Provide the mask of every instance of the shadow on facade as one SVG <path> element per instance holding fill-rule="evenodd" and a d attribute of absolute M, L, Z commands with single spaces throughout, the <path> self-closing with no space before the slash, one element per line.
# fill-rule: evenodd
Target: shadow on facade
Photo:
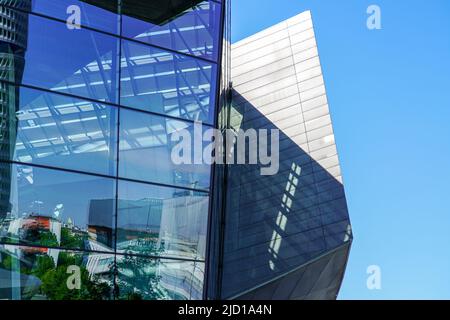
<path fill-rule="evenodd" d="M 292 276 L 294 270 L 342 246 L 347 246 L 351 240 L 351 231 L 343 185 L 316 161 L 291 138 L 284 131 L 280 129 L 280 146 L 279 173 L 272 176 L 260 176 L 261 165 L 229 165 L 227 178 L 228 182 L 227 191 L 224 244 L 223 253 L 222 298 L 238 297 L 247 291 L 246 298 L 252 297 L 248 293 L 288 273 Z M 233 92 L 233 105 L 230 112 L 230 126 L 236 129 L 278 129 L 278 127 L 237 92 Z M 341 279 L 349 251 L 345 250 L 335 273 L 341 270 Z M 270 298 L 297 298 L 306 294 L 292 296 L 293 291 L 277 297 L 272 287 Z M 331 260 L 324 259 L 329 262 L 319 269 L 316 262 L 317 280 L 322 273 Z M 314 276 L 310 275 L 307 280 L 314 287 Z M 328 274 L 330 282 L 337 274 Z M 288 281 L 297 283 L 301 279 L 291 279 Z M 327 286 L 327 279 L 322 279 L 323 285 Z M 337 295 L 338 287 L 334 290 Z"/>

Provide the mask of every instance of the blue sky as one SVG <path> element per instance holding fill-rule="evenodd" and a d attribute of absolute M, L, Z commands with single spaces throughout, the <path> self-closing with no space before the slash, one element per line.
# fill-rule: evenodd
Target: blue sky
<path fill-rule="evenodd" d="M 265 0 L 232 0 L 232 42 L 237 41 L 296 14 L 309 9 L 312 13 L 334 126 L 355 239 L 340 296 L 341 299 L 450 299 L 450 124 L 450 1 L 446 0 Z M 382 14 L 382 30 L 369 31 L 366 27 L 366 8 L 373 3 L 380 6 Z M 366 288 L 366 270 L 369 265 L 379 265 L 382 273 L 382 289 L 373 291 Z"/>

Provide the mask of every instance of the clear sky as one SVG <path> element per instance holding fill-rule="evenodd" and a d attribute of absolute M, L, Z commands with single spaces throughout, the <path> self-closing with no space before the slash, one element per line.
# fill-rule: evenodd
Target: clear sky
<path fill-rule="evenodd" d="M 232 42 L 237 41 L 274 24 L 306 10 L 311 10 L 327 89 L 354 235 L 352 251 L 340 295 L 340 299 L 450 299 L 450 71 L 450 0 L 441 0 L 232 0 Z M 366 286 L 366 270 L 369 265 L 379 265 L 382 273 L 382 290 L 368 290 Z M 381 7 L 382 30 L 367 30 L 367 7 L 373 3 Z"/>

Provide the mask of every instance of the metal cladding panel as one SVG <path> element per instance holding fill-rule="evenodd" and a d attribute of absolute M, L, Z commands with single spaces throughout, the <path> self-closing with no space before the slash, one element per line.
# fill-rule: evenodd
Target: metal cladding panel
<path fill-rule="evenodd" d="M 227 199 L 225 223 L 221 298 L 238 297 L 246 293 L 245 298 L 292 299 L 302 298 L 325 299 L 334 299 L 339 289 L 352 236 L 345 195 L 322 71 L 310 11 L 298 15 L 232 45 L 232 65 L 233 99 L 230 115 L 230 127 L 234 129 L 279 129 L 280 135 L 279 172 L 272 176 L 261 176 L 259 165 L 230 165 L 228 171 Z M 322 275 L 310 273 L 318 268 L 306 267 L 298 270 L 303 274 L 302 287 L 287 289 L 292 284 L 282 279 L 283 287 L 272 281 L 309 264 L 316 266 L 323 262 L 321 268 L 328 271 Z M 330 253 L 343 246 L 347 249 L 341 254 Z M 310 290 L 302 291 L 307 283 L 311 284 Z M 314 262 L 319 257 L 329 257 Z M 264 285 L 264 291 L 257 291 Z"/>
<path fill-rule="evenodd" d="M 342 246 L 292 271 L 235 298 L 237 300 L 297 300 L 336 299 L 340 287 L 340 283 L 342 279 L 350 247 L 349 242 Z"/>

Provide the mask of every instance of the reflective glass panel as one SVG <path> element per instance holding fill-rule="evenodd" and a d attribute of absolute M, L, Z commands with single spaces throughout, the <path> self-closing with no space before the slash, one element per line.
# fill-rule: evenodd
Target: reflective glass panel
<path fill-rule="evenodd" d="M 121 109 L 120 114 L 121 120 L 119 154 L 119 176 L 127 178 L 146 181 L 199 189 L 205 189 L 209 188 L 211 167 L 205 160 L 203 164 L 194 164 L 194 143 L 198 143 L 202 149 L 200 155 L 209 142 L 201 142 L 203 129 L 201 125 L 148 114 L 140 112 Z M 181 163 L 181 156 L 186 156 L 186 163 Z M 178 147 L 186 146 L 178 153 Z M 209 156 L 206 160 L 211 160 Z M 178 133 L 181 137 L 177 138 Z"/>
<path fill-rule="evenodd" d="M 0 300 L 6 299 L 19 300 L 107 300 L 112 299 L 114 254 L 108 254 L 67 251 L 55 249 L 7 245 L 0 245 Z"/>
<path fill-rule="evenodd" d="M 116 285 L 118 289 L 118 298 L 129 300 L 141 299 L 148 300 L 193 300 L 202 299 L 204 275 L 204 263 L 200 262 L 156 259 L 150 259 L 133 256 L 125 256 L 117 255 L 117 267 L 118 275 L 116 279 Z"/>
<path fill-rule="evenodd" d="M 118 33 L 119 31 L 118 7 L 117 0 L 36 0 L 32 0 L 32 11 L 35 12 L 53 17 L 66 21 L 71 24 L 86 26 L 111 33 Z"/>
<path fill-rule="evenodd" d="M 22 162 L 39 164 L 110 175 L 116 175 L 115 163 L 117 111 L 115 107 L 109 106 L 99 103 L 81 100 L 61 95 L 1 83 L 5 98 L 0 103 L 5 119 L 1 131 L 7 139 L 1 139 L 0 158 L 6 160 L 13 160 Z"/>
<path fill-rule="evenodd" d="M 103 251 L 109 252 L 113 246 L 115 195 L 115 180 L 92 176 L 6 163 L 0 163 L 0 170 L 2 182 L 1 186 L 0 221 L 0 242 L 5 243 L 35 245 L 50 247 L 59 247 Z"/>
<path fill-rule="evenodd" d="M 3 64 L 8 64 L 9 68 L 0 74 L 0 80 L 4 80 L 31 85 L 38 87 L 104 101 L 117 102 L 117 66 L 118 44 L 119 40 L 113 37 L 85 29 L 70 30 L 65 23 L 54 21 L 29 14 L 30 15 L 13 12 L 22 18 L 22 24 L 28 23 L 28 28 L 19 28 L 11 43 L 6 43 L 0 47 L 0 56 Z"/>
<path fill-rule="evenodd" d="M 206 58 L 211 60 L 216 61 L 218 53 L 218 41 L 220 30 L 220 4 L 210 1 L 192 0 L 188 1 L 150 0 L 146 1 L 128 0 L 122 0 L 123 20 L 123 36 L 177 51 Z"/>
<path fill-rule="evenodd" d="M 194 58 L 191 58 L 125 40 L 122 47 L 121 72 L 121 97 L 120 104 L 135 108 L 173 116 L 179 118 L 202 121 L 212 124 L 213 120 L 215 93 L 216 86 L 214 82 L 217 68 L 215 64 L 208 63 Z"/>
<path fill-rule="evenodd" d="M 205 254 L 209 198 L 207 194 L 172 188 L 123 181 L 119 181 L 119 191 L 117 228 L 117 251 L 145 255 L 161 255 L 197 259 L 204 259 Z"/>

